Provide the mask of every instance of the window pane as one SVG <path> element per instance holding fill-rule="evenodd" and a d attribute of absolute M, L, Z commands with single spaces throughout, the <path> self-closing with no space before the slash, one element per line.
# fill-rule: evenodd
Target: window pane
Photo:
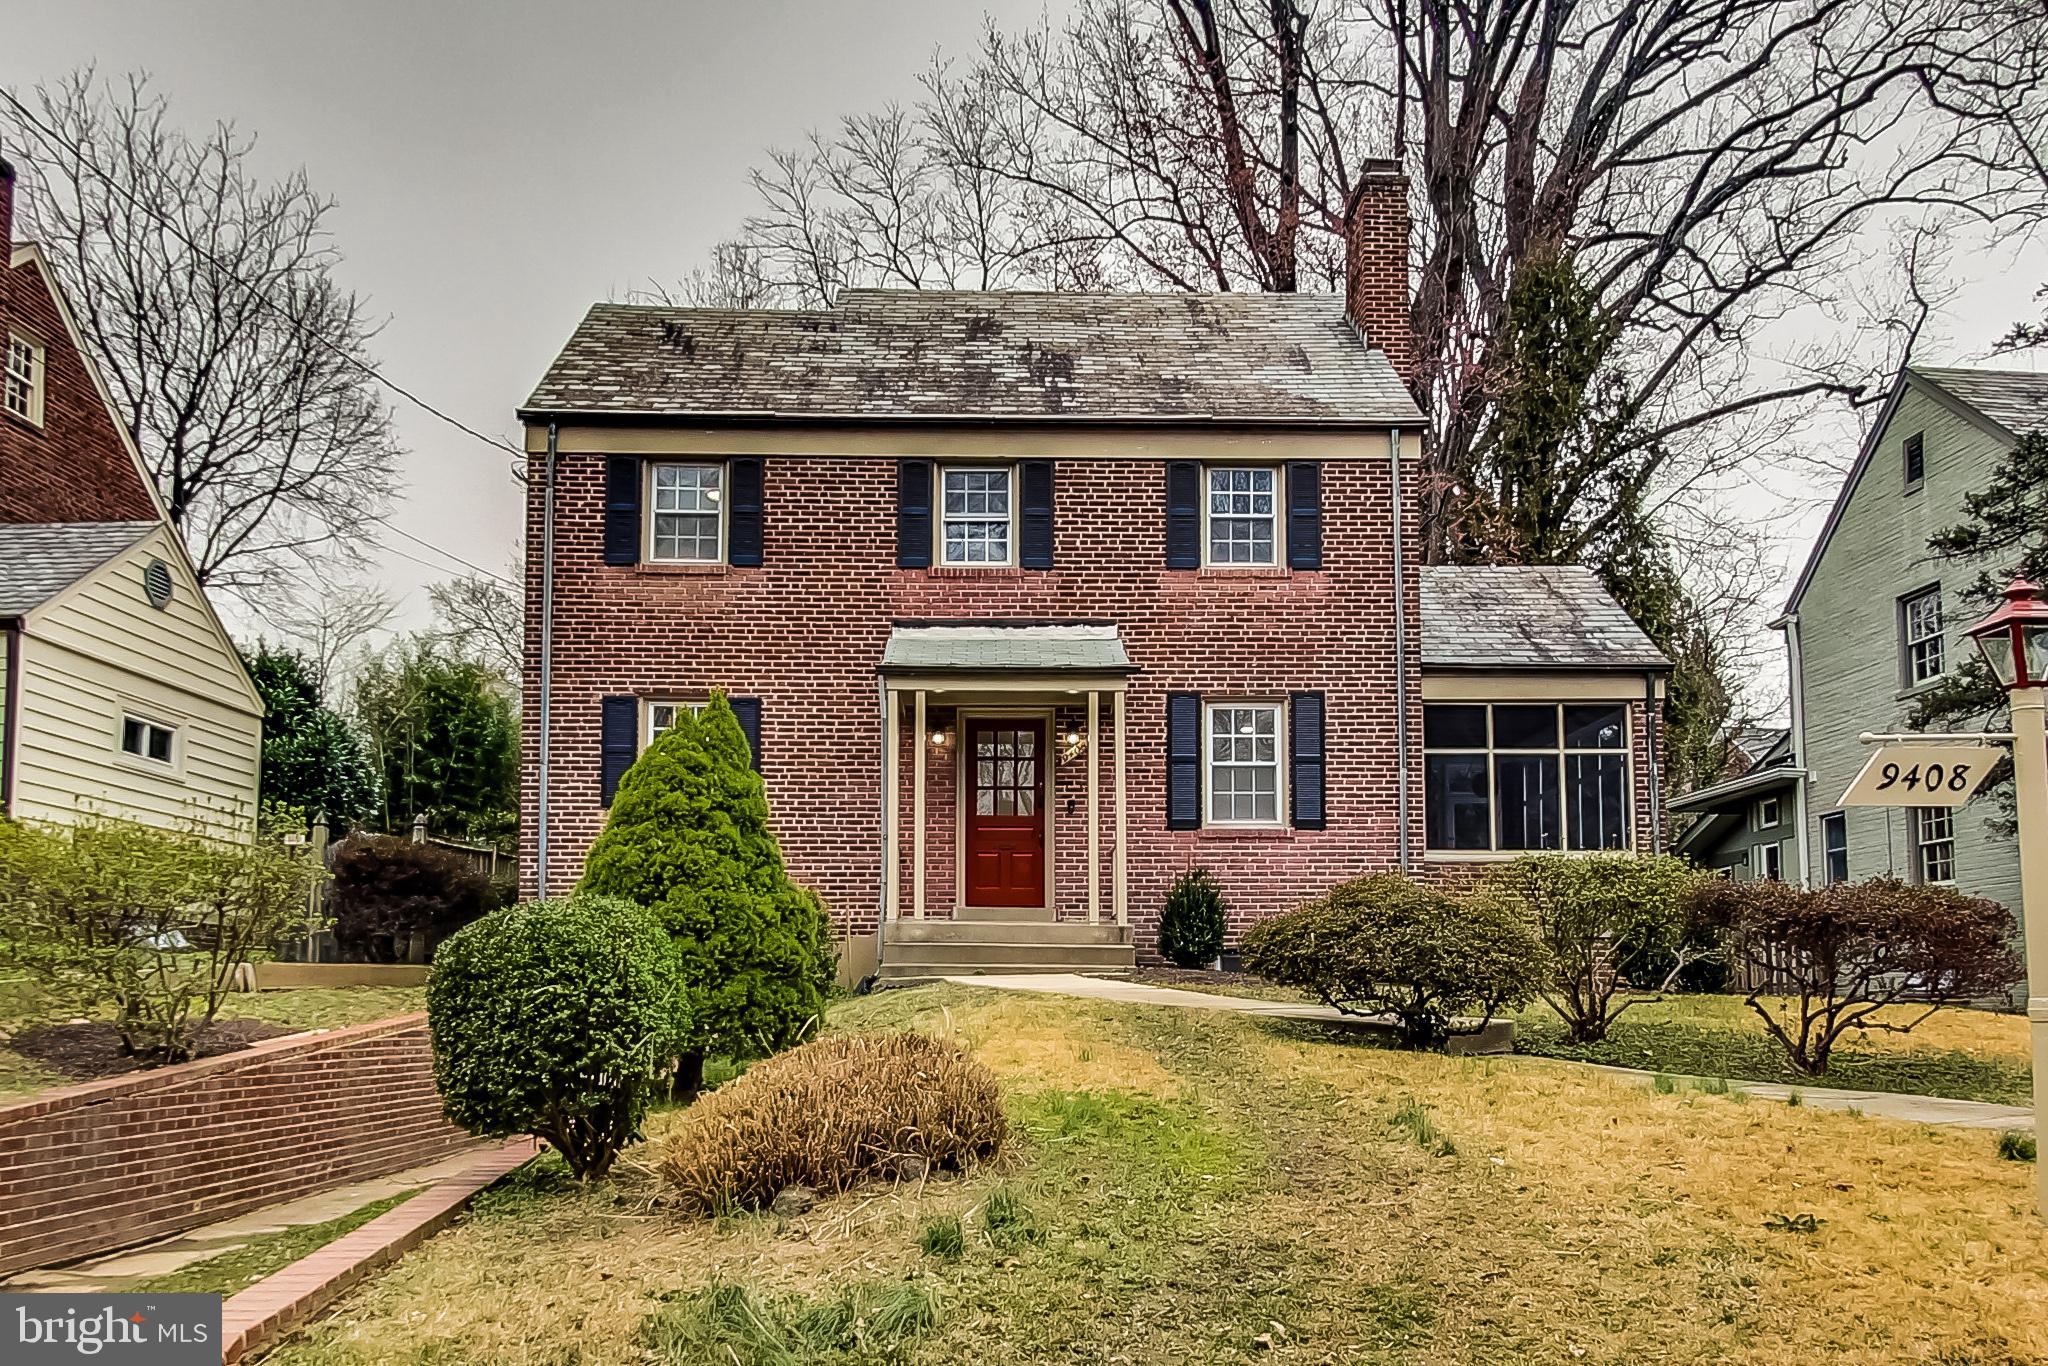
<path fill-rule="evenodd" d="M 129 718 L 123 720 L 122 747 L 124 751 L 140 756 L 144 751 L 143 724 L 135 719 Z"/>
<path fill-rule="evenodd" d="M 1494 746 L 1504 749 L 1558 749 L 1558 709 L 1553 706 L 1508 705 L 1493 707 Z"/>
<path fill-rule="evenodd" d="M 148 754 L 151 759 L 168 763 L 171 757 L 172 735 L 171 730 L 155 727 L 148 727 Z"/>
<path fill-rule="evenodd" d="M 1495 806 L 1498 831 L 1497 848 L 1518 850 L 1559 848 L 1559 795 L 1558 758 L 1554 755 L 1497 755 L 1496 760 Z"/>
<path fill-rule="evenodd" d="M 1844 813 L 1831 813 L 1823 818 L 1822 825 L 1825 880 L 1830 884 L 1848 881 L 1848 854 L 1846 832 L 1846 819 Z"/>
<path fill-rule="evenodd" d="M 1427 749 L 1485 749 L 1487 744 L 1486 709 L 1483 705 L 1429 705 L 1424 707 L 1424 744 Z"/>
<path fill-rule="evenodd" d="M 1269 467 L 1243 468 L 1212 467 L 1207 471 L 1209 524 L 1209 559 L 1219 565 L 1275 565 L 1275 529 L 1276 521 L 1275 472 Z"/>
<path fill-rule="evenodd" d="M 1628 844 L 1626 762 L 1621 754 L 1575 754 L 1566 756 L 1567 790 L 1571 834 L 1570 847 L 1577 850 L 1626 848 Z"/>
<path fill-rule="evenodd" d="M 1221 823 L 1278 823 L 1280 783 L 1277 708 L 1270 706 L 1219 706 L 1208 709 L 1210 821 Z"/>
<path fill-rule="evenodd" d="M 1569 748 L 1604 749 L 1620 749 L 1625 747 L 1626 735 L 1625 708 L 1618 706 L 1565 706 L 1564 711 L 1565 745 Z"/>
<path fill-rule="evenodd" d="M 1010 472 L 1006 469 L 946 469 L 942 473 L 941 563 L 967 565 L 1004 565 L 1010 560 Z"/>
<path fill-rule="evenodd" d="M 1491 847 L 1487 760 L 1485 755 L 1428 755 L 1425 768 L 1426 841 L 1429 848 L 1447 850 L 1485 850 Z"/>

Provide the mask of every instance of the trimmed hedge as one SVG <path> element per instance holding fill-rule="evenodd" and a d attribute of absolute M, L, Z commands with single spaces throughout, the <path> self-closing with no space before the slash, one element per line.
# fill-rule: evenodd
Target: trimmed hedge
<path fill-rule="evenodd" d="M 579 897 L 567 900 L 528 902 L 493 913 L 456 933 L 440 947 L 426 993 L 437 1081 L 449 1119 L 483 1138 L 532 1134 L 555 1146 L 579 1180 L 604 1176 L 620 1149 L 640 1137 L 640 1125 L 660 1079 L 670 1073 L 687 1025 L 687 1010 L 675 948 L 656 918 L 631 903 L 609 898 Z"/>
<path fill-rule="evenodd" d="M 918 1033 L 822 1038 L 755 1065 L 740 1077 L 699 1099 L 664 1143 L 659 1172 L 680 1205 L 705 1214 L 766 1204 L 787 1185 L 837 1193 L 871 1177 L 898 1176 L 931 1168 L 956 1168 L 992 1156 L 1006 1139 L 1006 1122 L 994 1076 L 956 1044 Z"/>

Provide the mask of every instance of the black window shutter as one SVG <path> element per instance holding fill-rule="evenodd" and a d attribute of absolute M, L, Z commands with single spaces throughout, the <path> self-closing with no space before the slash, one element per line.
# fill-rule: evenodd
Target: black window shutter
<path fill-rule="evenodd" d="M 640 563 L 642 465 L 639 458 L 631 456 L 612 456 L 607 458 L 606 477 L 604 560 L 607 565 L 634 565 Z"/>
<path fill-rule="evenodd" d="M 1318 692 L 1298 692 L 1290 695 L 1290 729 L 1292 825 L 1298 829 L 1322 830 L 1326 827 L 1325 792 L 1325 694 Z"/>
<path fill-rule="evenodd" d="M 751 765 L 758 774 L 761 770 L 760 727 L 761 704 L 759 698 L 743 697 L 728 697 L 728 702 L 748 743 Z"/>
<path fill-rule="evenodd" d="M 1202 703 L 1199 694 L 1174 693 L 1168 695 L 1167 736 L 1167 829 L 1188 830 L 1201 828 Z"/>
<path fill-rule="evenodd" d="M 601 803 L 608 808 L 611 804 L 620 781 L 638 756 L 640 700 L 634 696 L 606 696 L 601 701 Z"/>
<path fill-rule="evenodd" d="M 1021 464 L 1019 474 L 1021 487 L 1020 510 L 1019 565 L 1027 569 L 1049 569 L 1053 567 L 1053 461 L 1026 461 Z"/>
<path fill-rule="evenodd" d="M 1198 462 L 1174 461 L 1166 465 L 1166 567 L 1170 569 L 1195 569 L 1200 567 L 1200 501 L 1201 467 Z"/>
<path fill-rule="evenodd" d="M 926 568 L 930 567 L 933 539 L 932 512 L 932 466 L 929 461 L 901 460 L 898 467 L 897 516 L 897 563 L 900 568 Z"/>
<path fill-rule="evenodd" d="M 1322 566 L 1322 540 L 1320 494 L 1320 466 L 1313 462 L 1298 462 L 1287 465 L 1288 518 L 1287 527 L 1288 566 L 1300 570 L 1319 570 Z"/>
<path fill-rule="evenodd" d="M 728 562 L 734 566 L 758 566 L 762 564 L 764 472 L 762 459 L 754 457 L 733 458 L 728 465 L 729 477 Z"/>

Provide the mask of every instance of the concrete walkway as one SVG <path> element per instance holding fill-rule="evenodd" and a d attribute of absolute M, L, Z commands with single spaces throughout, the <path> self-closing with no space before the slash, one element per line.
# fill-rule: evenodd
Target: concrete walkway
<path fill-rule="evenodd" d="M 1324 1006 L 1247 998 L 1153 986 L 1119 979 L 1066 974 L 992 975 L 945 977 L 955 984 L 1069 996 L 1120 1004 L 1164 1006 L 1321 1022 L 1391 1032 L 1383 1020 L 1348 1016 Z M 2031 1128 L 2035 1116 L 2031 1107 L 1976 1102 L 1920 1095 L 1811 1087 L 1727 1079 L 1729 1089 L 1760 1098 L 1785 1102 L 1796 1092 L 1802 1104 L 1835 1111 L 1857 1110 L 1866 1115 L 1914 1123 L 1994 1130 Z M 1529 1063 L 1595 1072 L 1649 1086 L 1658 1074 L 1647 1071 L 1524 1055 Z M 1511 1025 L 1489 1026 L 1488 1043 L 1493 1029 L 1503 1029 L 1511 1046 Z M 1502 1053 L 1506 1047 L 1466 1049 Z M 1701 1078 L 1674 1077 L 1682 1083 L 1697 1083 Z"/>

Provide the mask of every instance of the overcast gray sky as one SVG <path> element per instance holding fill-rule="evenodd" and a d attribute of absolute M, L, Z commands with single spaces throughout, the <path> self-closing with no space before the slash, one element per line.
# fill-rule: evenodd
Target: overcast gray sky
<path fill-rule="evenodd" d="M 769 147 L 790 145 L 841 115 L 917 96 L 916 78 L 935 46 L 957 54 L 972 46 L 987 12 L 1009 27 L 1039 16 L 1045 0 L 746 0 L 742 3 L 334 0 L 5 0 L 0 83 L 21 88 L 95 61 L 105 73 L 147 68 L 187 128 L 224 118 L 258 134 L 266 170 L 304 164 L 315 187 L 341 200 L 332 225 L 347 259 L 342 277 L 390 321 L 376 346 L 387 374 L 473 426 L 513 438 L 513 412 L 589 302 L 683 274 L 754 205 L 746 174 Z M 463 559 L 501 569 L 518 541 L 518 498 L 504 455 L 399 402 L 399 429 L 411 453 L 394 523 Z M 2010 246 L 1973 251 L 1957 263 L 1970 281 L 1921 346 L 1927 361 L 1978 360 L 2048 274 L 2048 251 Z M 406 601 L 406 625 L 425 621 L 424 584 L 456 570 L 413 543 L 394 538 L 381 575 Z M 1781 525 L 1789 571 L 1831 490 L 1817 488 Z M 1846 464 L 1856 422 L 1844 419 Z"/>

